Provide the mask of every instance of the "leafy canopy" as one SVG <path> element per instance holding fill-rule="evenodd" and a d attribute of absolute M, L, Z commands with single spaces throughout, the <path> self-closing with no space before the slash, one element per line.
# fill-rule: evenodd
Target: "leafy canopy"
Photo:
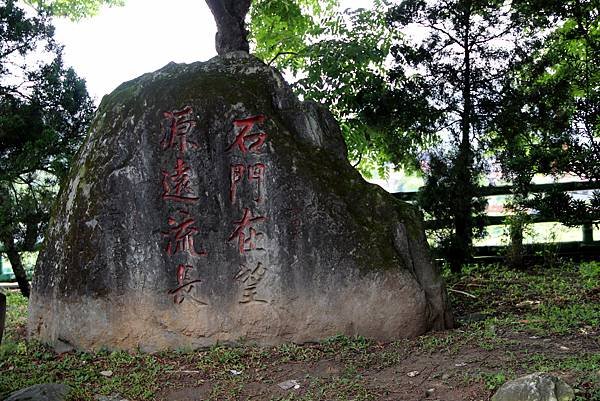
<path fill-rule="evenodd" d="M 49 221 L 50 209 L 58 188 L 58 183 L 66 176 L 71 160 L 82 140 L 90 120 L 94 105 L 89 97 L 83 80 L 78 77 L 72 69 L 64 67 L 61 55 L 61 47 L 54 41 L 52 28 L 45 13 L 30 18 L 11 0 L 7 0 L 0 8 L 0 31 L 5 39 L 0 42 L 0 142 L 0 239 L 9 258 L 23 294 L 27 295 L 29 286 L 22 268 L 19 252 L 35 250 Z"/>
<path fill-rule="evenodd" d="M 520 64 L 516 65 L 512 77 L 504 83 L 510 95 L 505 99 L 503 111 L 497 118 L 497 135 L 494 139 L 494 145 L 501 150 L 500 157 L 505 174 L 518 184 L 524 206 L 538 210 L 543 215 L 554 218 L 568 225 L 578 225 L 586 221 L 600 221 L 600 196 L 597 192 L 589 203 L 568 194 L 555 191 L 528 200 L 528 187 L 535 173 L 559 177 L 566 174 L 572 174 L 582 179 L 596 181 L 600 180 L 600 69 L 597 61 L 600 57 L 600 2 L 592 0 L 575 0 L 557 2 L 526 4 L 528 13 L 534 6 L 538 20 L 538 24 L 547 29 L 552 28 L 544 41 L 539 43 L 536 50 Z"/>
<path fill-rule="evenodd" d="M 55 16 L 67 17 L 73 20 L 79 20 L 83 18 L 93 16 L 98 13 L 102 6 L 121 6 L 125 4 L 125 0 L 25 0 L 26 3 L 34 7 L 39 11 L 42 11 Z"/>

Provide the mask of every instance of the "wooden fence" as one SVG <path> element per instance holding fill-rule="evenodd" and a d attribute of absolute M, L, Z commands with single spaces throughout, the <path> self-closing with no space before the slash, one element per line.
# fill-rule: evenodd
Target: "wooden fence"
<path fill-rule="evenodd" d="M 551 244 L 539 243 L 522 245 L 524 252 L 531 257 L 541 254 L 551 248 L 556 255 L 578 259 L 587 259 L 600 257 L 600 241 L 594 241 L 593 236 L 594 225 L 592 221 L 585 221 L 581 223 L 582 229 L 582 241 L 574 242 L 560 242 Z M 583 182 L 572 182 L 530 185 L 530 193 L 542 193 L 554 190 L 565 192 L 592 190 L 600 190 L 600 182 L 581 181 Z M 496 261 L 506 254 L 508 246 L 479 246 L 474 248 L 474 259 L 480 261 L 485 260 Z M 512 194 L 513 187 L 509 185 L 501 186 L 485 186 L 478 189 L 479 196 L 487 197 Z M 424 227 L 428 230 L 436 230 L 451 227 L 453 221 L 427 220 Z M 507 216 L 486 216 L 484 220 L 485 226 L 506 225 Z M 399 192 L 392 195 L 403 201 L 416 202 L 419 192 Z M 536 214 L 529 214 L 529 221 L 533 223 L 556 222 L 553 218 L 546 218 Z"/>

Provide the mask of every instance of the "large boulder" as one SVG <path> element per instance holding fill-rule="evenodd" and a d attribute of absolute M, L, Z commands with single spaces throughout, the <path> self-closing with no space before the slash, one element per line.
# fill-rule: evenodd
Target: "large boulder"
<path fill-rule="evenodd" d="M 420 215 L 413 206 L 398 201 L 379 187 L 366 183 L 348 162 L 341 131 L 329 112 L 315 103 L 298 101 L 279 73 L 243 52 L 234 52 L 203 63 L 172 64 L 124 84 L 103 99 L 88 136 L 77 157 L 67 185 L 63 187 L 36 268 L 30 305 L 29 334 L 48 343 L 67 343 L 79 348 L 139 348 L 149 351 L 166 348 L 208 346 L 215 343 L 248 341 L 263 344 L 316 341 L 335 334 L 362 335 L 384 341 L 415 336 L 431 329 L 443 329 L 452 324 L 442 281 L 429 255 Z"/>

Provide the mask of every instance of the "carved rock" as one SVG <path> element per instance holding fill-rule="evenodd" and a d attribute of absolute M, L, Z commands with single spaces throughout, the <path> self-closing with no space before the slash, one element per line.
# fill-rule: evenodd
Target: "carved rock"
<path fill-rule="evenodd" d="M 261 344 L 317 341 L 336 334 L 361 335 L 384 341 L 415 336 L 431 329 L 442 329 L 452 325 L 443 283 L 429 256 L 420 215 L 413 206 L 399 202 L 379 187 L 368 183 L 349 165 L 341 132 L 330 113 L 316 104 L 299 102 L 279 73 L 244 52 L 234 52 L 207 62 L 188 65 L 173 64 L 124 84 L 102 100 L 88 137 L 78 155 L 68 183 L 62 190 L 35 272 L 30 309 L 29 334 L 48 343 L 65 342 L 86 350 L 103 347 L 152 351 L 167 348 L 208 346 L 220 342 L 255 342 Z"/>

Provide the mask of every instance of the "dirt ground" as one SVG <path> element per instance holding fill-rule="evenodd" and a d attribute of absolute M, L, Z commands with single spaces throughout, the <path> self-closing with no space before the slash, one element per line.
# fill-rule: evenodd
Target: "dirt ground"
<path fill-rule="evenodd" d="M 235 400 L 360 400 L 364 399 L 398 401 L 437 400 L 450 401 L 490 400 L 497 386 L 509 378 L 532 373 L 534 366 L 554 373 L 573 386 L 583 385 L 579 392 L 581 397 L 589 397 L 585 387 L 598 386 L 598 382 L 581 382 L 579 374 L 570 372 L 569 366 L 561 367 L 561 362 L 571 361 L 579 355 L 584 359 L 590 354 L 600 354 L 600 345 L 597 332 L 591 332 L 586 335 L 557 335 L 541 337 L 507 331 L 498 332 L 495 337 L 479 339 L 464 335 L 460 328 L 453 331 L 437 333 L 422 339 L 386 344 L 373 344 L 363 350 L 352 351 L 328 352 L 321 345 L 303 346 L 304 353 L 309 346 L 312 351 L 305 356 L 297 356 L 300 360 L 269 364 L 267 368 L 251 368 L 242 372 L 243 378 L 236 389 L 234 373 L 230 379 L 212 381 L 213 375 L 194 369 L 194 365 L 182 367 L 169 381 L 168 387 L 158 392 L 156 400 L 181 401 L 197 401 L 213 399 L 216 394 Z M 276 385 L 294 379 L 300 388 L 285 390 Z M 231 383 L 230 392 L 223 388 L 223 381 Z M 532 366 L 532 361 L 540 364 Z"/>

